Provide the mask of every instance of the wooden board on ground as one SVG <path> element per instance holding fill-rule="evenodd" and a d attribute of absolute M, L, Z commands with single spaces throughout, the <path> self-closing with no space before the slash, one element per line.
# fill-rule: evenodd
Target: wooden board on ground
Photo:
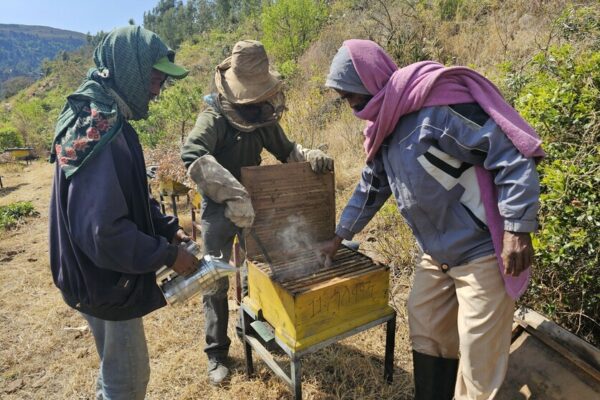
<path fill-rule="evenodd" d="M 594 362 L 600 355 L 600 351 L 537 313 L 526 309 L 524 313 L 518 310 L 515 315 L 516 327 L 513 332 L 514 339 L 511 346 L 508 370 L 505 381 L 497 397 L 498 400 L 516 400 L 537 399 L 552 400 L 575 399 L 579 400 L 600 398 L 600 371 Z"/>

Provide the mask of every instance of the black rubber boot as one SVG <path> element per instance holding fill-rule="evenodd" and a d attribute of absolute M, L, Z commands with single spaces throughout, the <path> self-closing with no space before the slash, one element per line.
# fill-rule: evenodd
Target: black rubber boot
<path fill-rule="evenodd" d="M 414 378 L 415 386 L 415 400 L 452 400 L 454 393 L 457 375 L 458 365 L 458 359 L 449 359 L 440 357 L 436 357 L 413 351 Z"/>

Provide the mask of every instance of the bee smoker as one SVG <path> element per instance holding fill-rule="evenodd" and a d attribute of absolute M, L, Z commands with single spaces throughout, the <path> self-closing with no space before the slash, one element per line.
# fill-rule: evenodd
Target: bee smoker
<path fill-rule="evenodd" d="M 215 290 L 219 279 L 236 272 L 236 268 L 216 257 L 206 255 L 199 259 L 196 271 L 187 276 L 180 276 L 170 268 L 164 267 L 157 272 L 157 283 L 163 294 L 168 304 L 172 305 L 184 302 L 200 293 L 209 294 Z M 198 246 L 193 240 L 182 244 L 191 253 L 196 256 L 201 252 Z"/>

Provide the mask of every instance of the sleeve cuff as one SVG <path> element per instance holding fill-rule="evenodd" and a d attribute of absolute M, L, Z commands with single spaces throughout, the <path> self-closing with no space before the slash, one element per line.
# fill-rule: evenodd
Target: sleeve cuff
<path fill-rule="evenodd" d="M 177 217 L 172 217 L 174 218 L 172 222 L 168 233 L 168 237 L 166 237 L 169 242 L 172 242 L 176 234 L 179 229 L 183 229 L 178 223 L 179 221 Z"/>
<path fill-rule="evenodd" d="M 511 232 L 535 232 L 538 228 L 538 221 L 522 220 L 504 220 L 504 230 Z"/>
<path fill-rule="evenodd" d="M 340 226 L 339 225 L 336 229 L 335 234 L 339 237 L 346 240 L 352 240 L 353 236 L 354 238 L 355 233 L 351 231 Z"/>
<path fill-rule="evenodd" d="M 165 260 L 165 265 L 170 268 L 175 262 L 177 257 L 178 251 L 178 246 L 170 244 L 168 244 L 166 257 Z"/>

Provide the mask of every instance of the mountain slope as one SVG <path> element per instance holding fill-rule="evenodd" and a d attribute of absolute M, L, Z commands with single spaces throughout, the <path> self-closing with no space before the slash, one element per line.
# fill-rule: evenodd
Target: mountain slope
<path fill-rule="evenodd" d="M 40 26 L 17 25 L 11 24 L 0 24 L 0 97 L 2 97 L 4 82 L 19 77 L 36 78 L 40 75 L 42 61 L 46 58 L 51 60 L 62 51 L 73 51 L 86 43 L 86 36 L 82 33 Z"/>

